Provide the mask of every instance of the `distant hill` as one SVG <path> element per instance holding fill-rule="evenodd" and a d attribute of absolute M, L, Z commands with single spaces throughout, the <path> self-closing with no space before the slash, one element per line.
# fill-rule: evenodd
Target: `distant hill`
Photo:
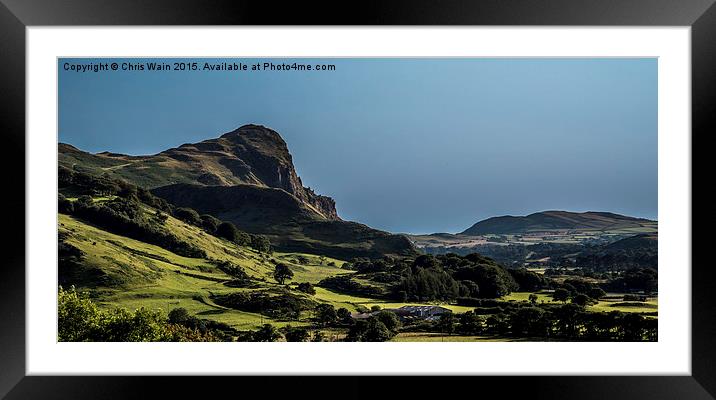
<path fill-rule="evenodd" d="M 628 229 L 657 227 L 657 222 L 645 219 L 637 218 L 606 212 L 587 212 L 579 213 L 564 211 L 545 211 L 523 216 L 504 216 L 488 218 L 475 224 L 458 235 L 473 236 L 491 234 L 516 234 L 532 232 L 539 232 L 560 230 L 613 231 Z"/>
<path fill-rule="evenodd" d="M 268 235 L 277 250 L 306 252 L 350 259 L 354 257 L 380 257 L 384 255 L 412 256 L 418 253 L 408 238 L 373 229 L 358 223 L 342 221 L 336 211 L 335 202 L 332 198 L 316 194 L 312 189 L 304 187 L 296 172 L 286 143 L 277 132 L 263 126 L 249 124 L 216 138 L 192 144 L 186 144 L 149 156 L 134 156 L 105 152 L 93 154 L 80 150 L 69 144 L 58 144 L 59 166 L 94 175 L 107 175 L 150 190 L 176 205 L 193 208 L 202 213 L 208 213 L 232 222 L 243 231 Z"/>

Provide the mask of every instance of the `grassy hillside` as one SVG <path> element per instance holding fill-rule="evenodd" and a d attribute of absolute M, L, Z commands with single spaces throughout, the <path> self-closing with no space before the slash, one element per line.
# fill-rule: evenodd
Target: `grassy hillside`
<path fill-rule="evenodd" d="M 60 267 L 60 282 L 66 287 L 74 284 L 80 291 L 89 291 L 92 297 L 101 307 L 109 309 L 123 307 L 131 310 L 141 308 L 167 312 L 180 307 L 201 318 L 221 322 L 240 330 L 255 329 L 267 322 L 278 326 L 307 324 L 309 313 L 302 316 L 303 321 L 280 321 L 257 313 L 245 312 L 221 306 L 214 301 L 213 297 L 235 293 L 246 293 L 274 289 L 279 286 L 272 278 L 275 262 L 287 264 L 295 274 L 289 287 L 294 289 L 299 282 L 317 283 L 327 277 L 356 272 L 340 268 L 345 261 L 307 254 L 275 252 L 270 257 L 211 235 L 198 228 L 172 217 L 167 218 L 166 227 L 179 238 L 191 241 L 206 251 L 208 258 L 193 258 L 180 256 L 160 247 L 108 232 L 72 216 L 58 214 L 58 233 L 65 243 L 77 248 L 83 253 L 82 260 L 72 268 Z M 396 308 L 410 303 L 393 303 L 382 300 L 337 293 L 317 286 L 315 295 L 307 295 L 292 289 L 292 294 L 320 303 L 328 304 L 354 312 L 362 307 Z M 233 279 L 214 265 L 211 260 L 222 260 L 240 266 L 254 279 L 255 286 L 250 288 L 232 288 L 224 285 Z M 456 312 L 470 311 L 469 307 L 445 305 Z"/>
<path fill-rule="evenodd" d="M 58 232 L 64 242 L 82 251 L 83 255 L 79 264 L 68 270 L 60 269 L 60 281 L 64 286 L 74 285 L 83 290 L 89 290 L 100 305 L 107 308 L 122 307 L 133 309 L 142 307 L 167 311 L 181 306 L 200 317 L 225 323 L 238 329 L 254 329 L 262 323 L 273 323 L 279 326 L 287 324 L 256 313 L 242 312 L 217 305 L 211 298 L 217 295 L 269 289 L 279 286 L 272 279 L 274 265 L 273 260 L 288 264 L 295 274 L 293 282 L 305 282 L 316 283 L 325 277 L 351 272 L 338 268 L 343 262 L 335 259 L 296 253 L 275 253 L 270 257 L 210 235 L 200 229 L 171 217 L 166 220 L 166 227 L 179 238 L 190 240 L 205 250 L 208 257 L 203 259 L 184 257 L 175 254 L 160 247 L 107 232 L 71 216 L 60 214 Z M 257 286 L 251 289 L 227 287 L 224 283 L 234 279 L 212 264 L 211 260 L 228 261 L 243 268 L 252 278 L 256 279 Z M 295 296 L 306 297 L 310 296 L 296 291 Z M 299 264 L 298 259 L 307 260 L 308 264 Z M 337 305 L 342 302 L 326 301 Z"/>

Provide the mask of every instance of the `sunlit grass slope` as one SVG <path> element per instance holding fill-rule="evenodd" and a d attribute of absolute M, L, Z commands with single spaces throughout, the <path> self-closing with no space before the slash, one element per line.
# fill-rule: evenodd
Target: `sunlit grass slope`
<path fill-rule="evenodd" d="M 202 230 L 171 217 L 164 224 L 179 239 L 195 244 L 207 252 L 207 258 L 193 258 L 180 256 L 160 247 L 105 231 L 73 217 L 59 214 L 58 231 L 65 242 L 83 251 L 80 273 L 85 279 L 76 284 L 80 290 L 90 291 L 96 302 L 106 308 L 123 307 L 134 309 L 142 307 L 167 312 L 174 308 L 183 307 L 199 317 L 226 323 L 238 329 L 252 329 L 263 323 L 271 323 L 281 326 L 286 324 L 260 315 L 226 308 L 216 304 L 210 299 L 213 295 L 270 288 L 275 288 L 277 284 L 272 277 L 275 261 L 287 264 L 295 272 L 293 283 L 304 282 L 316 283 L 325 277 L 350 272 L 339 268 L 344 261 L 298 253 L 275 253 L 269 256 L 210 235 Z M 252 289 L 233 288 L 223 285 L 232 278 L 212 264 L 211 260 L 228 261 L 243 268 L 257 283 Z M 320 298 L 312 298 L 316 301 L 323 302 Z M 94 281 L 86 277 L 97 277 Z M 294 326 L 302 323 L 293 321 Z"/>

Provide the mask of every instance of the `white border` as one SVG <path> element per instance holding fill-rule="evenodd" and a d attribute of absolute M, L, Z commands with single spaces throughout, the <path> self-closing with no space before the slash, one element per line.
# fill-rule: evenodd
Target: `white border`
<path fill-rule="evenodd" d="M 276 27 L 254 28 L 123 28 L 57 28 L 29 27 L 27 33 L 27 307 L 27 374 L 290 374 L 394 374 L 398 373 L 473 374 L 666 374 L 690 375 L 691 258 L 690 247 L 690 29 L 686 27 L 654 28 L 548 28 L 461 27 L 315 28 Z M 659 342 L 653 343 L 219 343 L 56 343 L 56 184 L 57 56 L 125 57 L 195 57 L 289 57 L 296 56 L 354 57 L 363 56 L 388 57 L 422 56 L 439 57 L 566 57 L 659 57 L 659 247 L 660 269 Z"/>

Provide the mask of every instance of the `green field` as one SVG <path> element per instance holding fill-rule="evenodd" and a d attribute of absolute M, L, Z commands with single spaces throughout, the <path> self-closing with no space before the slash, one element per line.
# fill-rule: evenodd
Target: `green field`
<path fill-rule="evenodd" d="M 513 301 L 520 302 L 525 301 L 525 302 L 529 301 L 529 296 L 534 293 L 531 292 L 514 292 L 510 294 L 501 298 L 501 300 L 506 301 Z M 557 303 L 552 298 L 551 294 L 545 293 L 535 293 L 538 296 L 537 303 Z"/>
<path fill-rule="evenodd" d="M 650 313 L 657 312 L 658 308 L 658 299 L 654 298 L 643 302 L 625 302 L 621 300 L 601 300 L 596 304 L 588 306 L 586 310 L 594 312 L 606 312 L 615 311 L 641 313 Z M 504 301 L 529 301 L 530 292 L 514 292 L 500 299 Z M 553 300 L 550 293 L 536 293 L 538 299 L 537 304 L 546 303 L 558 304 L 562 303 Z M 611 296 L 623 296 L 623 293 L 610 293 Z M 627 305 L 622 303 L 629 303 Z"/>
<path fill-rule="evenodd" d="M 612 301 L 600 301 L 596 304 L 588 307 L 589 310 L 595 312 L 606 312 L 615 311 L 641 313 L 652 313 L 658 311 L 658 299 L 653 299 L 643 302 L 634 302 Z M 628 305 L 621 304 L 626 302 Z"/>

